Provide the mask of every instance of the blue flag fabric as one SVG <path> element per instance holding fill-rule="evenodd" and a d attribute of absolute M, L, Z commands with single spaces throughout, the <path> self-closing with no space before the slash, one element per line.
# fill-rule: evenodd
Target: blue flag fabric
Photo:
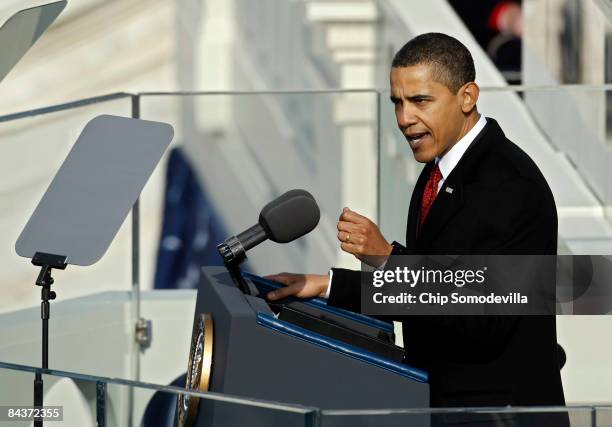
<path fill-rule="evenodd" d="M 171 289 L 176 288 L 195 289 L 199 281 L 201 265 L 224 265 L 215 246 L 224 240 L 227 235 L 221 222 L 183 151 L 179 148 L 174 148 L 170 154 L 167 166 L 166 179 L 166 186 L 163 223 L 159 246 L 154 284 L 154 289 Z"/>

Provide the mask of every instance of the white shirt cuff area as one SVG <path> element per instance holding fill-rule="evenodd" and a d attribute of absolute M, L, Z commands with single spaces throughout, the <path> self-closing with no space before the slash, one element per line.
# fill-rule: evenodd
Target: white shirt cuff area
<path fill-rule="evenodd" d="M 330 268 L 328 275 L 329 273 L 329 279 L 327 289 L 324 296 L 325 299 L 328 299 L 330 295 L 332 279 L 333 274 L 333 270 L 331 269 Z"/>

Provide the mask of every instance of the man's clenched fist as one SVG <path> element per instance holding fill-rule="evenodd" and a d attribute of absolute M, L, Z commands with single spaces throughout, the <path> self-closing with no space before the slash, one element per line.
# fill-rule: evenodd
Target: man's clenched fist
<path fill-rule="evenodd" d="M 376 224 L 366 217 L 359 214 L 345 207 L 340 215 L 338 225 L 338 238 L 341 243 L 341 247 L 344 251 L 352 254 L 365 263 L 374 267 L 377 267 L 383 264 L 392 252 L 393 246 L 386 241 Z"/>

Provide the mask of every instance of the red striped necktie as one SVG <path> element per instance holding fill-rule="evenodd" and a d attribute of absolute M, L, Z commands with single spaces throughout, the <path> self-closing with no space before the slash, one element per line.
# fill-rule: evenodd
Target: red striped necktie
<path fill-rule="evenodd" d="M 419 222 L 419 230 L 421 229 L 424 222 L 435 199 L 437 194 L 438 186 L 439 182 L 442 178 L 442 174 L 437 163 L 432 170 L 428 180 L 425 187 L 422 198 L 421 208 Z"/>

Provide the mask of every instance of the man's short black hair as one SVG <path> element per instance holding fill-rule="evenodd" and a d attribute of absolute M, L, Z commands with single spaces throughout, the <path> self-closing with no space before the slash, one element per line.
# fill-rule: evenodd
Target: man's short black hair
<path fill-rule="evenodd" d="M 475 80 L 475 69 L 472 57 L 468 49 L 458 40 L 448 35 L 440 33 L 424 33 L 407 42 L 395 55 L 391 67 L 405 67 L 424 64 L 432 65 L 435 80 L 447 86 L 452 93 L 457 93 L 458 89 L 465 84 Z"/>

